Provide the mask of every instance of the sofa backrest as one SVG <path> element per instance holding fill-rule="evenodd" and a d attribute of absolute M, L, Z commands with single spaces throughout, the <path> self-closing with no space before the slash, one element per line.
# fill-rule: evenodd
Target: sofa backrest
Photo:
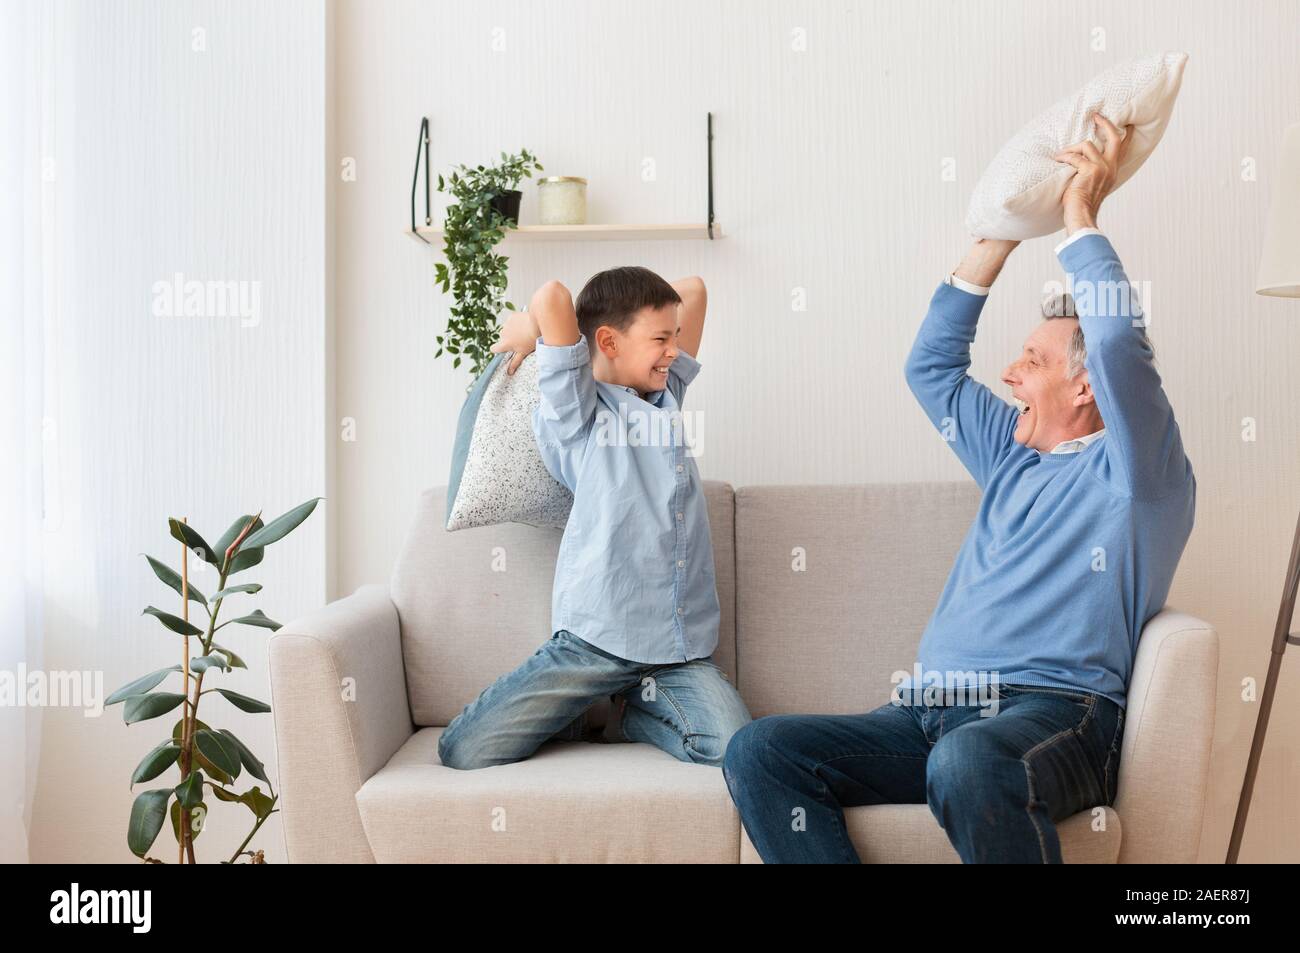
<path fill-rule="evenodd" d="M 391 594 L 399 615 L 408 693 L 413 722 L 420 726 L 444 726 L 497 677 L 518 666 L 551 636 L 549 626 L 554 569 L 562 530 L 510 524 L 449 532 L 445 529 L 445 487 L 435 487 L 422 493 L 414 520 L 390 579 Z M 713 661 L 735 678 L 735 597 L 734 496 L 730 485 L 716 481 L 704 481 L 721 613 L 718 647 Z"/>
<path fill-rule="evenodd" d="M 734 493 L 729 483 L 705 481 L 721 613 L 719 644 L 713 659 L 732 677 L 755 717 L 782 712 L 860 713 L 887 701 L 893 672 L 912 667 L 918 642 L 979 504 L 979 489 L 971 482 L 743 487 Z M 445 725 L 498 676 L 516 667 L 549 637 L 551 591 L 561 531 L 511 524 L 450 532 L 445 529 L 445 487 L 425 490 L 389 583 L 401 624 L 403 653 L 413 722 L 421 726 Z"/>
<path fill-rule="evenodd" d="M 736 546 L 737 590 L 736 641 L 738 686 L 755 718 L 778 713 L 862 713 L 889 701 L 892 672 L 912 669 L 919 641 L 978 508 L 981 493 L 973 481 L 884 484 L 740 487 L 736 492 Z"/>

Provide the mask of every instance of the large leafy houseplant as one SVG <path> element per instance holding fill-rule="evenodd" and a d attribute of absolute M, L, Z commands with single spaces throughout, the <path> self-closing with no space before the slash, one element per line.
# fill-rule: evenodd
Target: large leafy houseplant
<path fill-rule="evenodd" d="M 500 162 L 492 166 L 456 166 L 447 179 L 438 175 L 438 191 L 449 193 L 456 202 L 447 208 L 443 232 L 445 262 L 435 264 L 435 282 L 454 297 L 446 332 L 436 338 L 439 348 L 434 357 L 440 357 L 444 351 L 454 356 L 453 367 L 459 367 L 463 358 L 470 360 L 472 377 L 477 378 L 493 357 L 490 348 L 497 338 L 499 313 L 517 309 L 504 299 L 507 287 L 507 258 L 492 250 L 503 238 L 507 229 L 518 225 L 502 211 L 502 201 L 522 179 L 543 168 L 530 152 L 523 150 L 512 156 L 502 152 Z"/>
<path fill-rule="evenodd" d="M 233 623 L 274 630 L 281 626 L 258 609 L 217 624 L 224 599 L 255 594 L 263 587 L 255 582 L 227 586 L 227 578 L 262 563 L 265 547 L 287 535 L 310 515 L 319 499 L 315 497 L 265 524 L 259 515 L 238 517 L 213 547 L 188 523 L 169 518 L 170 534 L 183 544 L 180 574 L 155 557 L 145 555 L 156 577 L 182 597 L 181 616 L 149 606 L 141 613 L 155 617 L 166 630 L 183 638 L 182 663 L 140 677 L 111 694 L 104 704 L 123 703 L 124 721 L 128 724 L 155 719 L 183 705 L 182 716 L 162 742 L 145 756 L 132 774 L 131 785 L 151 781 L 175 766 L 179 769 L 179 784 L 141 792 L 132 804 L 128 829 L 128 845 L 135 855 L 149 862 L 162 862 L 147 856 L 169 814 L 178 846 L 178 862 L 195 863 L 194 841 L 202 831 L 207 812 L 205 786 L 217 800 L 244 804 L 254 815 L 253 828 L 227 863 L 235 863 L 245 853 L 255 862 L 262 862 L 262 851 L 245 851 L 248 843 L 275 809 L 277 799 L 261 762 L 229 729 L 214 729 L 196 717 L 203 694 L 216 693 L 240 710 L 252 713 L 270 713 L 269 704 L 225 688 L 203 688 L 204 677 L 247 667 L 234 651 L 214 641 L 219 630 Z M 218 590 L 207 597 L 189 582 L 188 558 L 191 553 L 218 571 Z M 230 788 L 244 770 L 268 786 L 265 793 L 258 784 L 241 793 Z M 183 692 L 154 691 L 172 672 L 182 673 Z M 188 621 L 191 602 L 207 615 L 203 628 Z M 198 656 L 190 658 L 190 638 L 199 639 Z"/>

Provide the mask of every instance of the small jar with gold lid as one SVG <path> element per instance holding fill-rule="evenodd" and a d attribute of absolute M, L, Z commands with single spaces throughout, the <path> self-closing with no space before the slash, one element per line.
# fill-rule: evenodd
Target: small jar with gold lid
<path fill-rule="evenodd" d="M 580 225 L 586 223 L 586 178 L 570 176 L 551 176 L 539 180 L 539 223 L 543 225 Z"/>

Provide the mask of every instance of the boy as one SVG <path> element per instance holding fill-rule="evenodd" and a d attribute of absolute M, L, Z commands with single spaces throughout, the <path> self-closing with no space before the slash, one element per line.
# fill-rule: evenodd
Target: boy
<path fill-rule="evenodd" d="M 604 694 L 615 701 L 604 740 L 649 742 L 685 762 L 720 766 L 730 737 L 752 718 L 738 693 L 710 658 L 717 644 L 719 610 L 706 505 L 697 468 L 680 433 L 680 401 L 701 366 L 696 360 L 708 300 L 702 280 L 690 277 L 672 285 L 644 267 L 621 267 L 599 273 L 584 286 L 575 306 L 567 289 L 555 280 L 538 289 L 527 311 L 508 318 L 493 352 L 514 351 L 508 374 L 536 349 L 541 400 L 533 419 L 536 442 L 547 469 L 575 494 L 557 560 L 552 605 L 551 638 L 518 668 L 498 679 L 452 721 L 439 739 L 442 764 L 466 770 L 529 758 L 546 740 L 581 737 L 587 709 Z"/>

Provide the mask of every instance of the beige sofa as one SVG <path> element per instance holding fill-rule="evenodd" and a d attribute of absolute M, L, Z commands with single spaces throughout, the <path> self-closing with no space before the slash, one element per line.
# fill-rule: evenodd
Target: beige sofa
<path fill-rule="evenodd" d="M 637 861 L 666 862 L 757 862 L 718 769 L 681 762 L 648 745 L 551 742 L 528 761 L 469 772 L 440 766 L 436 742 L 441 729 L 494 678 L 520 663 L 547 638 L 552 578 L 560 531 L 510 525 L 448 533 L 443 529 L 444 491 L 426 491 L 388 586 L 370 585 L 280 629 L 270 644 L 270 669 L 283 823 L 290 862 Z M 722 617 L 715 661 L 730 673 L 755 717 L 786 712 L 861 713 L 887 701 L 892 671 L 912 668 L 916 646 L 979 502 L 971 483 L 733 487 L 706 482 Z M 1210 761 L 1218 654 L 1216 631 L 1196 618 L 1168 608 L 1146 625 L 1130 686 L 1118 796 L 1101 823 L 1090 810 L 1058 823 L 1066 862 L 1193 862 L 1197 855 Z M 855 846 L 867 862 L 958 862 L 957 856 L 926 804 L 854 807 L 846 811 Z M 803 553 L 804 571 L 791 570 L 797 547 Z"/>

